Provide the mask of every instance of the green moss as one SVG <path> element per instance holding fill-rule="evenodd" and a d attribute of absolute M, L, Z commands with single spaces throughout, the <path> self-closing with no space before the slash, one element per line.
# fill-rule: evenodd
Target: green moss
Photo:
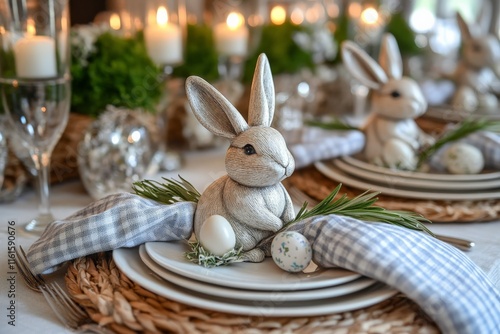
<path fill-rule="evenodd" d="M 295 73 L 304 68 L 309 68 L 313 69 L 314 65 L 311 53 L 304 50 L 297 45 L 293 39 L 294 34 L 302 31 L 306 31 L 304 27 L 297 26 L 288 21 L 283 24 L 278 26 L 270 24 L 263 27 L 259 45 L 253 55 L 246 61 L 244 76 L 244 81 L 248 82 L 252 80 L 255 65 L 259 54 L 265 52 L 270 62 L 273 74 L 290 73 Z"/>
<path fill-rule="evenodd" d="M 121 107 L 134 108 L 142 108 L 148 111 L 154 111 L 162 93 L 161 86 L 159 79 L 161 72 L 149 57 L 143 43 L 142 34 L 129 38 L 124 38 L 108 33 L 104 33 L 98 37 L 95 43 L 95 51 L 89 56 L 87 65 L 83 65 L 74 55 L 71 68 L 72 80 L 72 111 L 93 116 L 97 116 L 105 110 L 106 105 L 111 104 Z"/>
<path fill-rule="evenodd" d="M 421 53 L 422 49 L 418 47 L 415 41 L 415 34 L 401 13 L 397 12 L 392 15 L 391 18 L 386 27 L 386 31 L 392 34 L 395 38 L 398 44 L 400 51 L 403 56 L 415 55 Z"/>
<path fill-rule="evenodd" d="M 192 75 L 202 76 L 207 81 L 215 81 L 219 76 L 217 68 L 218 64 L 218 55 L 215 48 L 213 39 L 212 30 L 209 26 L 203 25 L 188 25 L 187 30 L 187 41 L 185 51 L 185 59 L 183 64 L 175 68 L 173 74 L 174 76 L 186 78 Z"/>

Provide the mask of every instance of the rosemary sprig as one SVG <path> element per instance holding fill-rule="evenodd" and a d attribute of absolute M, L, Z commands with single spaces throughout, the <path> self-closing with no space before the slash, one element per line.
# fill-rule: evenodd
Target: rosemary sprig
<path fill-rule="evenodd" d="M 191 251 L 185 253 L 186 258 L 190 261 L 199 265 L 209 268 L 227 265 L 231 263 L 242 262 L 243 260 L 241 257 L 242 252 L 242 248 L 232 250 L 228 252 L 221 256 L 216 256 L 212 254 L 203 248 L 199 242 L 189 242 L 189 244 Z"/>
<path fill-rule="evenodd" d="M 362 130 L 356 127 L 355 127 L 336 119 L 333 120 L 329 122 L 315 121 L 314 120 L 306 121 L 305 124 L 311 126 L 317 127 L 328 130 L 357 130 L 361 131 Z"/>
<path fill-rule="evenodd" d="M 414 212 L 394 210 L 388 210 L 378 206 L 374 205 L 378 199 L 375 197 L 380 193 L 367 191 L 351 199 L 344 194 L 339 198 L 334 200 L 343 185 L 339 184 L 332 193 L 310 210 L 307 209 L 309 204 L 305 202 L 297 214 L 295 219 L 284 226 L 282 230 L 286 229 L 293 224 L 301 220 L 315 216 L 334 214 L 352 217 L 360 220 L 374 222 L 383 222 L 411 229 L 425 232 L 431 235 L 434 235 L 422 222 L 431 222 L 424 217 Z"/>
<path fill-rule="evenodd" d="M 476 120 L 470 119 L 463 121 L 454 129 L 446 133 L 440 138 L 432 145 L 428 147 L 421 151 L 418 155 L 417 169 L 426 161 L 437 151 L 442 147 L 447 144 L 454 141 L 464 138 L 469 135 L 475 132 L 488 130 L 498 132 L 500 131 L 500 122 L 496 122 L 484 119 L 478 119 Z"/>
<path fill-rule="evenodd" d="M 154 180 L 144 180 L 133 183 L 132 188 L 137 195 L 155 200 L 161 203 L 168 204 L 184 201 L 198 202 L 200 194 L 193 185 L 179 175 L 180 181 L 164 178 L 162 179 L 166 182 L 162 183 Z"/>

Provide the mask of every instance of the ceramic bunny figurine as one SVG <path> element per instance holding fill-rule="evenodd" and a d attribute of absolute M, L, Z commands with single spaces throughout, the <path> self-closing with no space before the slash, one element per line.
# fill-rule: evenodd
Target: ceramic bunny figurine
<path fill-rule="evenodd" d="M 294 218 L 294 209 L 290 198 L 281 181 L 292 174 L 295 166 L 294 160 L 286 145 L 283 137 L 278 131 L 270 127 L 274 112 L 275 104 L 274 86 L 271 72 L 267 57 L 262 53 L 258 58 L 251 89 L 248 124 L 228 100 L 211 85 L 199 77 L 189 77 L 186 82 L 187 97 L 197 119 L 212 133 L 230 139 L 230 145 L 226 153 L 225 163 L 227 174 L 213 182 L 202 194 L 199 200 L 194 220 L 194 231 L 198 241 L 201 227 L 208 217 L 216 214 L 226 218 L 235 232 L 236 240 L 236 248 L 243 247 L 244 253 L 243 258 L 248 261 L 259 262 L 265 258 L 264 250 L 254 248 L 260 240 L 271 235 Z"/>
<path fill-rule="evenodd" d="M 416 169 L 417 157 L 416 152 L 421 146 L 432 143 L 432 138 L 424 133 L 417 125 L 413 119 L 426 112 L 427 103 L 417 83 L 409 77 L 402 77 L 402 60 L 395 38 L 389 34 L 385 34 L 382 40 L 379 61 L 380 65 L 363 50 L 352 42 L 347 41 L 342 44 L 342 54 L 344 63 L 349 72 L 362 83 L 373 90 L 371 105 L 371 115 L 364 127 L 366 138 L 366 143 L 364 151 L 365 159 L 370 162 L 378 165 L 401 169 L 412 170 Z"/>
<path fill-rule="evenodd" d="M 468 24 L 459 13 L 456 14 L 457 18 L 457 22 L 460 29 L 462 40 L 462 48 L 461 57 L 451 78 L 455 81 L 457 87 L 456 92 L 452 98 L 453 105 L 467 110 L 469 105 L 476 106 L 491 110 L 496 108 L 498 104 L 498 100 L 494 94 L 497 90 L 498 78 L 495 73 L 495 68 L 500 61 L 500 44 L 497 37 L 487 32 L 491 16 L 491 7 L 486 2 L 483 7 L 478 19 L 478 24 Z M 470 100 L 475 97 L 475 101 Z"/>

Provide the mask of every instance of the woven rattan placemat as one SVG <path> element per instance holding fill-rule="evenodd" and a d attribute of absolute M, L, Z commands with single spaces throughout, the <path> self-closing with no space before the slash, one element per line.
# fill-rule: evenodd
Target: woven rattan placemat
<path fill-rule="evenodd" d="M 66 276 L 66 285 L 71 295 L 87 312 L 94 321 L 118 333 L 273 333 L 439 333 L 438 329 L 416 304 L 401 294 L 395 296 L 385 301 L 367 308 L 354 311 L 315 317 L 290 318 L 286 317 L 253 317 L 215 312 L 185 305 L 157 295 L 136 284 L 127 277 L 116 267 L 109 253 L 102 253 L 95 256 L 86 257 L 75 260 L 69 265 Z"/>
<path fill-rule="evenodd" d="M 490 221 L 500 217 L 500 200 L 462 201 L 446 201 L 420 200 L 397 197 L 380 194 L 376 204 L 387 209 L 398 210 L 407 210 L 414 211 L 424 216 L 434 222 L 467 222 Z M 287 181 L 290 184 L 301 190 L 311 197 L 318 200 L 324 199 L 340 183 L 325 176 L 314 167 L 307 167 L 307 168 L 295 171 Z M 343 185 L 339 195 L 345 193 L 352 198 L 368 189 L 361 190 Z"/>

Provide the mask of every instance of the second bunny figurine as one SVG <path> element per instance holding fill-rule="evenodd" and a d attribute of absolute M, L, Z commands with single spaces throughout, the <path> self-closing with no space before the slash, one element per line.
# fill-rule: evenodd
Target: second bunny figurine
<path fill-rule="evenodd" d="M 364 150 L 365 159 L 369 162 L 377 165 L 406 170 L 415 170 L 417 162 L 417 152 L 422 146 L 431 144 L 434 140 L 422 131 L 415 122 L 414 119 L 424 114 L 427 108 L 427 103 L 418 85 L 413 79 L 402 76 L 402 60 L 395 38 L 389 34 L 385 34 L 382 41 L 379 59 L 379 64 L 357 45 L 352 42 L 347 41 L 342 44 L 342 53 L 344 64 L 350 73 L 362 83 L 373 90 L 371 105 L 371 116 L 364 127 L 366 138 L 366 144 Z"/>
<path fill-rule="evenodd" d="M 236 248 L 242 247 L 244 260 L 255 262 L 262 261 L 265 256 L 264 251 L 255 247 L 258 242 L 276 232 L 286 223 L 294 219 L 294 209 L 290 198 L 281 181 L 293 173 L 295 165 L 294 160 L 286 145 L 284 138 L 278 131 L 270 127 L 274 112 L 275 105 L 274 86 L 269 63 L 265 55 L 261 54 L 258 59 L 252 83 L 249 108 L 248 124 L 232 104 L 212 86 L 200 77 L 189 77 L 186 82 L 186 90 L 188 99 L 194 114 L 201 124 L 214 134 L 230 139 L 230 145 L 226 154 L 225 163 L 227 174 L 213 182 L 202 194 L 199 200 L 194 220 L 194 232 L 200 242 L 200 229 L 208 218 L 214 215 L 219 215 L 227 219 L 234 231 L 236 239 Z"/>

